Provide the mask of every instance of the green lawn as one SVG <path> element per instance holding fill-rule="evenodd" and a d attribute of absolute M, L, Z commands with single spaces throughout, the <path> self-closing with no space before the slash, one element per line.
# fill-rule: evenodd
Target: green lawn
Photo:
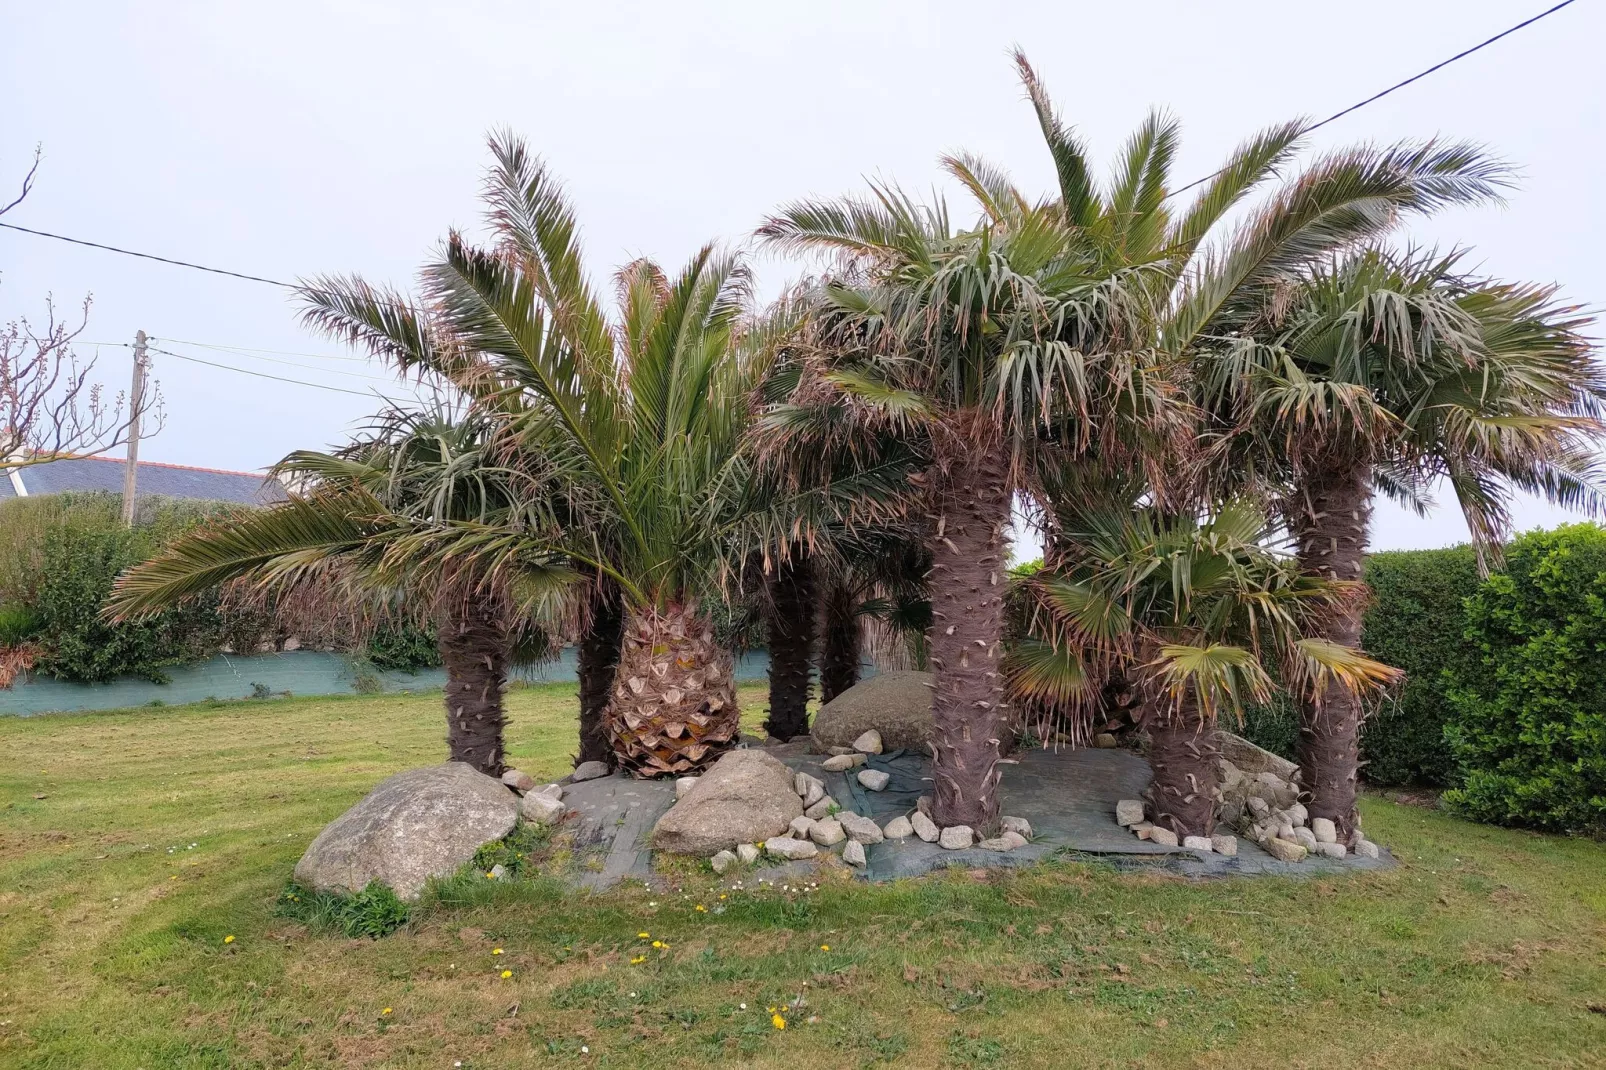
<path fill-rule="evenodd" d="M 455 902 L 427 901 L 407 928 L 376 942 L 312 931 L 276 911 L 293 864 L 316 831 L 391 771 L 440 760 L 443 745 L 438 696 L 283 700 L 0 721 L 0 1066 L 76 1068 L 318 1066 L 506 1067 L 570 1064 L 671 1067 L 1005 1066 L 1010 1067 L 1549 1067 L 1606 1065 L 1606 846 L 1469 825 L 1428 810 L 1366 800 L 1367 831 L 1403 859 L 1397 871 L 1339 879 L 1190 882 L 1066 862 L 1012 876 L 966 872 L 872 888 L 829 874 L 816 892 L 721 893 L 710 873 L 680 878 L 681 888 L 567 896 L 544 882 L 474 885 Z M 509 741 L 519 764 L 541 777 L 561 774 L 574 738 L 572 684 L 513 692 Z M 767 1010 L 802 998 L 781 1032 Z M 757 714 L 764 695 L 747 688 L 744 707 Z M 653 952 L 639 931 L 670 945 Z"/>

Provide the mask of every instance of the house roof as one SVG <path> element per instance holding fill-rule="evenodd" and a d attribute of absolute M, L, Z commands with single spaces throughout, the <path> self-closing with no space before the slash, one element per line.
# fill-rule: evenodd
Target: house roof
<path fill-rule="evenodd" d="M 140 461 L 138 465 L 137 496 L 157 495 L 178 498 L 223 501 L 260 505 L 285 500 L 286 495 L 279 482 L 261 474 Z M 29 497 L 71 491 L 103 491 L 120 494 L 123 489 L 126 461 L 122 458 L 90 457 L 62 459 L 10 470 L 10 478 L 0 477 L 0 500 L 19 497 L 15 483 L 20 480 Z"/>

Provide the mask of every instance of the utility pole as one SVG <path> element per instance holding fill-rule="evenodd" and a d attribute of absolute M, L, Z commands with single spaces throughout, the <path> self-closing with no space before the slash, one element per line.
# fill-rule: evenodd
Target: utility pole
<path fill-rule="evenodd" d="M 146 353 L 147 337 L 143 329 L 136 333 L 130 400 L 130 419 L 128 429 L 122 508 L 122 517 L 125 527 L 133 527 L 137 481 L 138 446 L 140 434 L 140 422 L 147 357 Z"/>

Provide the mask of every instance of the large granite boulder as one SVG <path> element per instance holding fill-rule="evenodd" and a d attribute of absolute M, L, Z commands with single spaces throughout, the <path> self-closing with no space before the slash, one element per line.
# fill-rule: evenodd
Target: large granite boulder
<path fill-rule="evenodd" d="M 314 890 L 347 893 L 360 891 L 375 879 L 387 885 L 402 899 L 416 899 L 431 876 L 449 876 L 471 859 L 482 845 L 504 838 L 513 828 L 518 816 L 519 798 L 501 782 L 463 763 L 450 763 L 401 772 L 380 783 L 368 796 L 320 831 L 293 871 L 298 882 Z"/>
<path fill-rule="evenodd" d="M 873 676 L 848 689 L 820 708 L 811 730 L 812 748 L 822 752 L 834 747 L 848 748 L 867 731 L 877 731 L 885 751 L 907 748 L 925 751 L 932 726 L 931 706 L 934 678 L 930 673 L 910 671 L 891 671 Z"/>
<path fill-rule="evenodd" d="M 786 834 L 792 821 L 803 814 L 802 801 L 795 790 L 793 773 L 782 762 L 762 750 L 748 749 L 727 752 L 662 816 L 654 830 L 652 844 L 657 850 L 708 857 L 720 851 Z"/>
<path fill-rule="evenodd" d="M 1228 761 L 1242 771 L 1252 776 L 1263 773 L 1270 773 L 1285 781 L 1295 781 L 1298 771 L 1298 765 L 1258 746 L 1240 736 L 1219 728 L 1215 733 L 1219 757 Z"/>

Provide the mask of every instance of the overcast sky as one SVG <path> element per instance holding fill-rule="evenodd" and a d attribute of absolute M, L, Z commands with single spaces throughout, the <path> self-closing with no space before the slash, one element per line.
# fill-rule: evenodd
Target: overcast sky
<path fill-rule="evenodd" d="M 642 254 L 676 265 L 709 239 L 741 242 L 772 207 L 798 197 L 860 190 L 867 175 L 925 190 L 939 183 L 940 153 L 968 148 L 1004 164 L 1028 190 L 1049 189 L 1050 164 L 1006 54 L 1019 43 L 1103 162 L 1152 105 L 1173 110 L 1185 124 L 1181 173 L 1204 174 L 1254 129 L 1296 116 L 1325 116 L 1545 8 L 1546 0 L 1349 0 L 1344 4 L 1242 3 L 748 3 L 280 2 L 255 4 L 0 1 L 0 192 L 19 180 L 36 142 L 46 153 L 34 194 L 5 221 L 283 280 L 334 270 L 402 284 L 450 226 L 475 228 L 486 131 L 504 125 L 525 136 L 568 182 L 595 273 Z M 1441 134 L 1484 142 L 1521 168 L 1524 181 L 1505 206 L 1448 213 L 1410 231 L 1419 242 L 1471 246 L 1484 270 L 1511 278 L 1561 282 L 1572 300 L 1606 306 L 1606 212 L 1600 195 L 1606 3 L 1584 0 L 1318 133 L 1314 146 Z M 303 330 L 284 291 L 0 230 L 0 319 L 39 314 L 48 295 L 67 308 L 93 293 L 89 341 L 123 343 L 143 328 L 170 352 L 362 392 L 382 370 Z M 142 458 L 239 469 L 261 469 L 291 449 L 336 443 L 374 407 L 372 399 L 276 382 L 156 354 L 153 366 L 167 400 L 167 428 L 141 448 Z M 1448 545 L 1466 537 L 1453 507 L 1422 519 L 1381 507 L 1373 545 L 1384 548 Z M 127 382 L 128 350 L 101 347 L 99 370 L 112 386 Z M 1561 514 L 1525 502 L 1520 525 L 1553 524 Z M 767 291 L 785 281 L 789 265 L 767 260 L 758 266 Z"/>

